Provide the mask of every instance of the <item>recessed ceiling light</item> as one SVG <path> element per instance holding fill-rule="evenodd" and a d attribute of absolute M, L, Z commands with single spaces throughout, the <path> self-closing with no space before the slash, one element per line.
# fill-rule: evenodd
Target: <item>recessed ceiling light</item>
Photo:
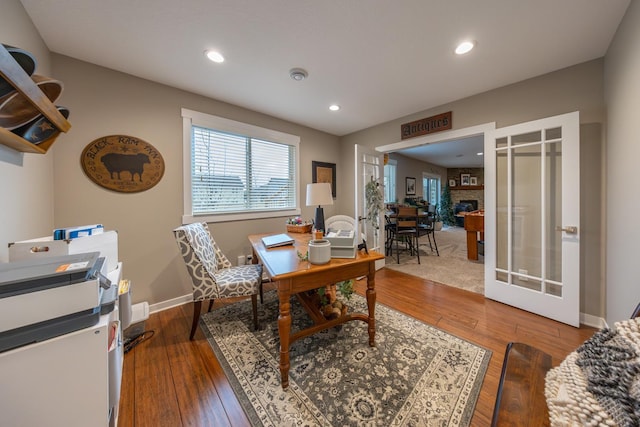
<path fill-rule="evenodd" d="M 461 43 L 456 47 L 455 52 L 456 54 L 461 55 L 465 54 L 471 51 L 475 46 L 475 41 L 465 41 Z"/>
<path fill-rule="evenodd" d="M 207 58 L 214 62 L 219 63 L 225 62 L 224 61 L 224 57 L 219 52 L 212 50 L 209 50 L 205 51 L 205 56 L 206 54 Z"/>
<path fill-rule="evenodd" d="M 483 156 L 483 152 L 478 152 L 477 155 L 479 156 Z"/>
<path fill-rule="evenodd" d="M 294 80 L 299 81 L 301 81 L 308 77 L 308 75 L 307 71 L 301 68 L 292 68 L 289 72 L 290 77 Z"/>
<path fill-rule="evenodd" d="M 341 107 L 339 105 L 335 104 L 331 105 L 330 104 L 329 109 L 332 111 L 336 111 L 340 110 Z"/>

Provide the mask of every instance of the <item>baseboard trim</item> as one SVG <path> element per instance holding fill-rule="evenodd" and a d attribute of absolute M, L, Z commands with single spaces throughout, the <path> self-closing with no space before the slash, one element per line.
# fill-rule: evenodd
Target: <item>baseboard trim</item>
<path fill-rule="evenodd" d="M 607 324 L 604 318 L 599 317 L 584 313 L 580 313 L 580 323 L 594 328 L 601 329 L 607 327 Z"/>
<path fill-rule="evenodd" d="M 149 306 L 149 313 L 155 313 L 192 302 L 193 298 L 192 294 L 188 294 L 168 300 L 157 303 Z M 599 317 L 584 313 L 580 313 L 580 323 L 595 328 L 600 329 L 608 327 L 604 318 Z"/>
<path fill-rule="evenodd" d="M 162 311 L 178 306 L 189 303 L 193 301 L 193 294 L 187 294 L 182 296 L 150 305 L 149 309 L 150 313 L 154 313 Z"/>

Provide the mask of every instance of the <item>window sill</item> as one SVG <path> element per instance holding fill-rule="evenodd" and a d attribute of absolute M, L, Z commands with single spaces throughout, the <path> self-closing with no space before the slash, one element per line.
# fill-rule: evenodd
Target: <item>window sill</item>
<path fill-rule="evenodd" d="M 217 223 L 220 222 L 230 222 L 248 220 L 254 220 L 270 218 L 287 217 L 291 217 L 300 215 L 301 211 L 298 207 L 297 209 L 284 210 L 280 211 L 269 211 L 247 212 L 234 213 L 210 215 L 182 215 L 182 224 L 187 224 L 197 222 Z"/>

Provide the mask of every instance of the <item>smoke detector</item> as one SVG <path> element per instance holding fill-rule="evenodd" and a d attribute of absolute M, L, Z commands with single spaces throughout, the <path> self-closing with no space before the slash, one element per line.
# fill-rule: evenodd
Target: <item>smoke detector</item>
<path fill-rule="evenodd" d="M 299 81 L 301 81 L 305 79 L 308 75 L 308 74 L 304 69 L 298 68 L 292 68 L 289 72 L 290 77 L 294 80 Z"/>

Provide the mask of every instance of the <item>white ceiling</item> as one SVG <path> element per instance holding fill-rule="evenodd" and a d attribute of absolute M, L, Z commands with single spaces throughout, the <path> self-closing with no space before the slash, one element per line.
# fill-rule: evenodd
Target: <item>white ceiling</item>
<path fill-rule="evenodd" d="M 476 168 L 485 166 L 483 156 L 479 156 L 478 153 L 484 153 L 484 139 L 482 135 L 477 135 L 466 138 L 438 143 L 433 143 L 410 148 L 403 149 L 397 152 L 403 155 L 446 168 Z"/>
<path fill-rule="evenodd" d="M 340 136 L 485 91 L 604 56 L 630 0 L 339 0 L 54 0 L 20 0 L 51 51 L 223 101 Z M 453 54 L 456 43 L 466 38 L 477 40 L 477 48 L 464 57 Z M 224 64 L 213 64 L 202 53 L 214 47 L 226 57 Z M 290 68 L 303 67 L 310 75 L 300 83 L 289 78 Z M 338 113 L 327 110 L 333 102 L 343 107 Z"/>

